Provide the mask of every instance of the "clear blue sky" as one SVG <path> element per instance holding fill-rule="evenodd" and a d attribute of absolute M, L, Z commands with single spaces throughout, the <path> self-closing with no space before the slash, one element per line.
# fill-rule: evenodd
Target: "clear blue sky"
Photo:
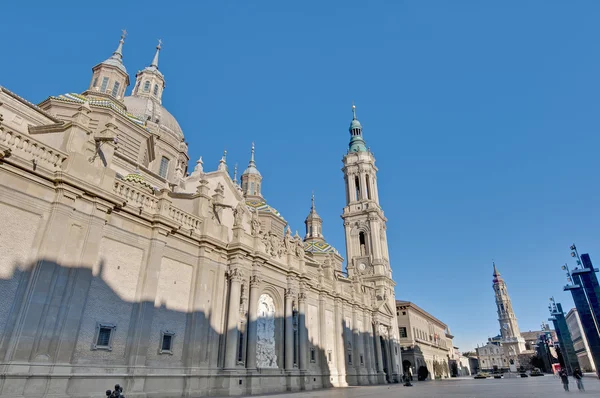
<path fill-rule="evenodd" d="M 348 144 L 351 101 L 355 100 L 365 139 L 377 158 L 380 199 L 388 220 L 388 235 L 397 297 L 412 301 L 449 324 L 462 351 L 498 333 L 492 286 L 492 258 L 507 282 L 521 330 L 537 329 L 547 317 L 548 298 L 553 295 L 568 309 L 573 303 L 561 287 L 565 281 L 560 265 L 570 260 L 568 246 L 574 241 L 600 265 L 598 156 L 600 148 L 600 2 L 596 1 L 342 1 L 236 1 L 158 2 L 8 2 L 2 6 L 0 83 L 36 104 L 50 95 L 83 91 L 89 83 L 91 67 L 110 56 L 117 45 L 122 27 L 128 30 L 123 59 L 133 80 L 136 71 L 150 63 L 158 37 L 163 39 L 160 67 L 167 81 L 163 104 L 177 117 L 189 142 L 192 161 L 203 155 L 206 169 L 215 169 L 225 147 L 231 169 L 235 161 L 245 168 L 252 140 L 256 142 L 256 162 L 264 177 L 264 196 L 302 233 L 313 189 L 327 240 L 345 254 L 343 227 L 339 216 L 345 200 L 341 161 Z"/>

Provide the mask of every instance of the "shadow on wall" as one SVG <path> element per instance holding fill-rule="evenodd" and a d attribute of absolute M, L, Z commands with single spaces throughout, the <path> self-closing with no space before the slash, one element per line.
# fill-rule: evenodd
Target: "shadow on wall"
<path fill-rule="evenodd" d="M 273 295 L 274 305 L 272 314 L 260 314 L 265 309 L 258 306 L 257 317 L 247 316 L 247 310 L 242 309 L 235 316 L 239 326 L 221 334 L 230 323 L 225 314 L 211 312 L 214 300 L 224 300 L 224 308 L 230 308 L 228 297 L 230 285 L 223 275 L 216 279 L 211 294 L 191 283 L 189 293 L 175 283 L 165 299 L 153 298 L 157 286 L 128 286 L 106 281 L 104 259 L 95 269 L 61 264 L 46 259 L 36 263 L 16 266 L 12 275 L 0 275 L 0 395 L 9 397 L 57 395 L 98 397 L 107 389 L 118 383 L 123 386 L 125 395 L 171 397 L 263 393 L 329 387 L 334 385 L 327 354 L 322 348 L 308 343 L 308 336 L 303 313 L 289 320 L 295 327 L 293 337 L 292 369 L 286 370 L 285 334 L 284 299 Z M 253 326 L 256 331 L 258 345 L 249 346 L 247 336 Z M 188 300 L 183 304 L 175 299 L 179 293 Z M 300 351 L 302 337 L 307 343 L 308 349 Z M 269 288 L 263 285 L 258 291 L 269 293 Z M 258 367 L 249 362 L 258 356 Z M 346 330 L 344 341 L 353 335 Z"/>

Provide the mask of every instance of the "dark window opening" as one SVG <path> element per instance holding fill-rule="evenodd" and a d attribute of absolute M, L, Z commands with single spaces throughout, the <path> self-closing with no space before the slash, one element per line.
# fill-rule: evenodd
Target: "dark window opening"
<path fill-rule="evenodd" d="M 360 183 L 359 178 L 357 175 L 355 178 L 356 200 L 360 200 L 361 199 L 360 192 Z"/>
<path fill-rule="evenodd" d="M 171 351 L 172 345 L 172 335 L 167 335 L 166 333 L 163 337 L 161 349 L 164 351 Z"/>
<path fill-rule="evenodd" d="M 399 330 L 400 338 L 406 338 L 407 336 L 407 331 L 406 327 L 400 327 Z"/>
<path fill-rule="evenodd" d="M 365 176 L 366 180 L 366 187 L 367 199 L 371 200 L 370 184 L 369 175 L 367 175 Z"/>
<path fill-rule="evenodd" d="M 238 350 L 238 359 L 237 357 L 238 362 L 243 362 L 243 349 L 244 337 L 244 333 L 242 332 L 239 333 Z"/>
<path fill-rule="evenodd" d="M 96 345 L 100 347 L 105 347 L 109 346 L 111 334 L 112 332 L 112 328 L 101 327 L 99 331 Z"/>
<path fill-rule="evenodd" d="M 360 254 L 361 256 L 365 256 L 368 255 L 368 249 L 367 249 L 365 233 L 361 231 L 359 234 Z"/>

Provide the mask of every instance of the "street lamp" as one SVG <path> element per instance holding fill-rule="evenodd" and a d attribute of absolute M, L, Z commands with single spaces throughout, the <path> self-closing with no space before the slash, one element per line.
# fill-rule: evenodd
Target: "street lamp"
<path fill-rule="evenodd" d="M 576 258 L 578 259 L 576 261 L 578 266 L 581 266 L 582 264 L 580 257 L 575 244 L 572 244 L 570 247 L 571 253 L 571 257 Z"/>

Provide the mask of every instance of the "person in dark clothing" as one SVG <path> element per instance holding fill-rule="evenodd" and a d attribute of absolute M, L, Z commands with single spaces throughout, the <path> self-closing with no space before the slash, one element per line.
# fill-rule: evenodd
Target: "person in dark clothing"
<path fill-rule="evenodd" d="M 562 369 L 564 370 L 561 370 L 559 376 L 560 374 L 561 381 L 563 385 L 565 391 L 569 391 L 569 383 L 568 376 L 566 370 Z"/>
<path fill-rule="evenodd" d="M 583 378 L 583 374 L 580 368 L 576 368 L 573 373 L 573 377 L 576 379 L 578 390 L 583 391 L 585 391 L 582 378 Z"/>

